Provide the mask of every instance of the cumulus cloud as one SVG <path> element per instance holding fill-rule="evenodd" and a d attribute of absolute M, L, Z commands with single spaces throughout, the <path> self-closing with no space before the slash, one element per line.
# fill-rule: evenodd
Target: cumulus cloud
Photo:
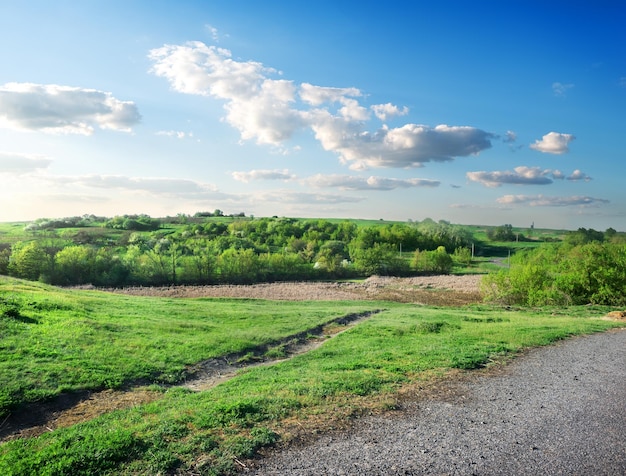
<path fill-rule="evenodd" d="M 550 197 L 542 195 L 536 195 L 532 196 L 528 195 L 506 195 L 497 199 L 497 202 L 504 205 L 527 205 L 533 207 L 546 207 L 587 206 L 597 206 L 601 204 L 609 203 L 609 200 L 585 196 L 554 197 Z"/>
<path fill-rule="evenodd" d="M 566 179 L 570 181 L 583 181 L 588 182 L 593 179 L 592 178 L 583 172 L 577 169 L 573 171 L 571 175 L 567 176 Z"/>
<path fill-rule="evenodd" d="M 31 173 L 48 167 L 52 163 L 51 159 L 41 156 L 20 154 L 4 152 L 0 152 L 0 173 L 3 174 L 22 175 Z"/>
<path fill-rule="evenodd" d="M 563 154 L 569 151 L 568 144 L 575 139 L 575 135 L 553 132 L 551 132 L 543 136 L 541 140 L 537 140 L 529 147 L 535 150 L 545 153 L 557 154 L 558 155 Z"/>
<path fill-rule="evenodd" d="M 372 176 L 368 177 L 361 177 L 346 175 L 334 174 L 328 175 L 318 174 L 303 180 L 307 184 L 316 187 L 332 188 L 332 187 L 344 190 L 382 190 L 386 191 L 398 188 L 425 187 L 436 187 L 440 185 L 439 181 L 415 178 L 405 179 L 388 178 Z"/>
<path fill-rule="evenodd" d="M 381 104 L 370 106 L 375 115 L 382 121 L 386 121 L 388 118 L 396 116 L 403 116 L 408 114 L 408 108 L 405 106 L 401 109 L 397 106 L 390 103 Z"/>
<path fill-rule="evenodd" d="M 572 181 L 580 181 L 578 180 L 590 181 L 591 177 L 579 170 L 575 170 L 572 174 L 566 177 L 561 171 L 536 167 L 518 166 L 512 171 L 498 171 L 488 172 L 484 171 L 468 172 L 465 174 L 470 181 L 478 182 L 487 187 L 499 187 L 504 184 L 531 185 L 545 185 L 553 183 L 553 180 L 559 180 L 566 179 Z"/>
<path fill-rule="evenodd" d="M 554 82 L 552 85 L 552 89 L 555 96 L 564 97 L 569 89 L 573 88 L 575 84 L 566 84 L 558 82 Z"/>
<path fill-rule="evenodd" d="M 293 180 L 297 177 L 286 169 L 282 170 L 254 170 L 246 172 L 238 171 L 233 172 L 232 176 L 235 180 L 246 183 L 258 180 L 279 180 L 288 181 Z"/>
<path fill-rule="evenodd" d="M 239 61 L 232 59 L 231 51 L 199 42 L 190 42 L 183 45 L 167 45 L 150 51 L 149 57 L 153 62 L 152 73 L 166 79 L 175 91 L 224 100 L 225 121 L 239 130 L 242 139 L 280 147 L 299 130 L 310 128 L 325 150 L 336 153 L 342 162 L 347 163 L 355 170 L 370 167 L 417 167 L 428 161 L 444 161 L 481 152 L 491 146 L 492 134 L 472 127 L 439 125 L 435 127 L 413 124 L 391 129 L 384 126 L 373 132 L 365 129 L 365 122 L 371 119 L 370 110 L 379 118 L 406 114 L 409 110 L 387 103 L 368 108 L 359 103 L 364 94 L 357 88 L 323 87 L 305 83 L 299 85 L 284 79 L 273 79 L 280 72 L 254 61 Z"/>
<path fill-rule="evenodd" d="M 457 157 L 472 155 L 491 147 L 492 134 L 472 127 L 439 125 L 433 128 L 425 125 L 409 124 L 394 129 L 382 128 L 373 133 L 355 130 L 354 125 L 326 114 L 325 118 L 320 117 L 312 127 L 325 150 L 333 151 L 339 154 L 341 160 L 355 170 L 364 170 L 370 167 L 399 167 L 403 168 L 420 167 L 426 162 L 435 161 L 439 162 L 450 161 Z"/>
<path fill-rule="evenodd" d="M 111 93 L 90 89 L 56 85 L 45 85 L 29 83 L 8 83 L 0 87 L 0 117 L 5 118 L 5 125 L 12 128 L 26 130 L 35 130 L 50 133 L 57 133 L 91 135 L 95 128 L 108 129 L 129 132 L 133 126 L 139 122 L 141 117 L 135 104 L 129 101 L 122 101 L 113 97 Z"/>

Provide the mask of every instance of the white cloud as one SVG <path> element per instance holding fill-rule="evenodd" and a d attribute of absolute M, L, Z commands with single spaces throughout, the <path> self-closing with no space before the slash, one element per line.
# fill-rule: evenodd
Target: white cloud
<path fill-rule="evenodd" d="M 553 197 L 549 197 L 542 195 L 536 195 L 532 196 L 526 195 L 506 195 L 497 199 L 498 203 L 506 205 L 527 205 L 533 207 L 554 207 L 577 206 L 596 206 L 599 204 L 604 204 L 609 203 L 609 200 L 596 198 L 585 196 Z"/>
<path fill-rule="evenodd" d="M 536 140 L 535 143 L 531 144 L 530 148 L 544 153 L 559 154 L 565 153 L 569 151 L 568 144 L 575 139 L 575 135 L 553 132 L 551 132 L 543 136 L 541 140 Z"/>
<path fill-rule="evenodd" d="M 219 41 L 219 34 L 218 29 L 209 24 L 205 24 L 205 30 L 209 33 L 213 41 Z"/>
<path fill-rule="evenodd" d="M 578 181 L 582 180 L 583 181 L 588 182 L 593 179 L 592 178 L 583 172 L 577 169 L 573 171 L 571 175 L 567 176 L 566 179 L 570 181 Z"/>
<path fill-rule="evenodd" d="M 295 175 L 290 173 L 286 168 L 282 170 L 254 170 L 246 172 L 236 171 L 232 173 L 232 177 L 236 180 L 242 182 L 247 183 L 251 181 L 262 180 L 280 180 L 287 181 L 296 179 Z"/>
<path fill-rule="evenodd" d="M 409 124 L 396 128 L 383 128 L 373 133 L 359 131 L 354 125 L 328 116 L 326 121 L 317 121 L 313 128 L 324 149 L 338 153 L 342 162 L 351 164 L 351 169 L 362 170 L 372 167 L 398 167 L 402 168 L 419 167 L 429 161 L 451 161 L 456 157 L 476 154 L 490 147 L 493 134 L 471 127 L 439 125 L 433 128 L 425 125 Z"/>
<path fill-rule="evenodd" d="M 555 96 L 564 97 L 569 89 L 573 88 L 575 84 L 565 84 L 558 82 L 554 82 L 552 85 L 552 89 Z"/>
<path fill-rule="evenodd" d="M 397 106 L 390 103 L 384 104 L 379 104 L 371 106 L 371 108 L 374 112 L 374 113 L 380 120 L 385 121 L 391 117 L 398 116 L 402 116 L 407 115 L 409 111 L 406 106 L 401 109 Z"/>
<path fill-rule="evenodd" d="M 90 89 L 84 89 L 66 86 L 25 83 L 8 83 L 0 87 L 0 117 L 4 117 L 7 127 L 25 130 L 35 130 L 50 133 L 57 133 L 91 135 L 96 127 L 128 132 L 139 122 L 141 117 L 135 104 L 129 101 L 121 101 L 113 97 L 111 93 Z"/>
<path fill-rule="evenodd" d="M 149 57 L 154 63 L 151 72 L 168 80 L 172 88 L 178 92 L 213 97 L 225 101 L 226 122 L 239 130 L 242 139 L 280 147 L 300 129 L 311 128 L 324 149 L 338 154 L 341 162 L 350 163 L 353 170 L 369 167 L 417 167 L 428 161 L 444 161 L 477 153 L 490 147 L 493 135 L 477 128 L 440 125 L 433 128 L 410 123 L 395 129 L 382 128 L 372 133 L 364 129 L 364 122 L 370 119 L 370 110 L 359 103 L 362 93 L 358 88 L 340 88 L 316 86 L 308 83 L 297 85 L 287 80 L 269 78 L 279 72 L 258 62 L 233 60 L 230 51 L 198 42 L 190 42 L 183 45 L 167 45 L 150 51 Z M 404 114 L 409 110 L 385 103 L 371 108 L 378 115 Z"/>
<path fill-rule="evenodd" d="M 317 174 L 304 180 L 304 183 L 316 187 L 335 187 L 344 190 L 392 190 L 398 188 L 423 187 L 436 187 L 440 185 L 439 181 L 415 178 L 407 179 L 386 178 L 373 176 L 367 177 L 359 177 L 355 176 L 334 174 L 330 175 Z"/>
<path fill-rule="evenodd" d="M 22 175 L 34 172 L 38 170 L 47 168 L 52 163 L 51 159 L 41 156 L 20 154 L 4 152 L 0 152 L 0 174 Z"/>
<path fill-rule="evenodd" d="M 499 171 L 489 172 L 483 171 L 471 172 L 467 172 L 466 175 L 470 181 L 478 182 L 487 187 L 499 187 L 504 184 L 531 185 L 545 185 L 553 183 L 553 179 L 562 179 L 566 177 L 559 170 L 544 169 L 537 167 L 518 166 L 512 171 Z M 575 178 L 567 178 L 571 180 L 580 180 L 587 176 L 580 171 L 576 171 L 570 176 Z"/>
<path fill-rule="evenodd" d="M 168 130 L 166 131 L 157 131 L 155 134 L 160 136 L 173 137 L 180 139 L 191 138 L 193 137 L 193 132 L 176 131 L 172 130 Z"/>
<path fill-rule="evenodd" d="M 517 135 L 514 131 L 510 131 L 510 130 L 506 132 L 505 137 L 503 141 L 506 143 L 514 143 L 517 139 Z"/>
<path fill-rule="evenodd" d="M 243 140 L 255 139 L 260 144 L 278 145 L 291 137 L 294 132 L 304 126 L 300 112 L 289 106 L 295 99 L 296 89 L 291 81 L 268 79 L 265 75 L 276 73 L 275 69 L 267 68 L 257 62 L 250 61 L 244 62 L 232 60 L 230 51 L 198 42 L 190 42 L 184 45 L 167 45 L 150 51 L 149 58 L 155 62 L 151 72 L 167 79 L 174 90 L 182 93 L 209 96 L 225 100 L 226 122 L 240 131 Z"/>
<path fill-rule="evenodd" d="M 255 199 L 260 202 L 266 201 L 273 202 L 295 204 L 304 204 L 308 205 L 313 203 L 320 204 L 356 203 L 365 200 L 363 197 L 358 197 L 342 195 L 317 193 L 300 192 L 296 192 L 289 190 L 275 190 L 273 191 L 261 192 L 253 195 Z"/>
<path fill-rule="evenodd" d="M 304 102 L 314 106 L 319 106 L 325 103 L 344 103 L 347 98 L 351 98 L 363 96 L 360 90 L 356 88 L 341 88 L 316 86 L 308 83 L 302 83 L 300 86 L 299 95 Z"/>
<path fill-rule="evenodd" d="M 217 188 L 211 184 L 207 184 L 186 179 L 162 178 L 158 177 L 150 178 L 119 176 L 97 175 L 90 175 L 86 176 L 71 176 L 50 178 L 50 180 L 58 184 L 100 189 L 112 189 L 135 192 L 142 192 L 157 195 L 161 195 L 185 197 L 196 197 L 206 195 L 212 196 L 213 193 L 217 192 Z"/>

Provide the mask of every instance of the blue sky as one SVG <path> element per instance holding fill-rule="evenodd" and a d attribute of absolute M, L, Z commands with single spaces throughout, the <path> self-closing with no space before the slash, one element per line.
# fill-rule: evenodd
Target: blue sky
<path fill-rule="evenodd" d="M 137 213 L 159 216 L 215 210 L 258 216 L 333 217 L 403 220 L 445 219 L 453 223 L 576 229 L 580 227 L 626 231 L 625 174 L 626 88 L 626 4 L 622 1 L 450 1 L 426 2 L 320 1 L 312 2 L 254 1 L 0 1 L 0 221 L 93 214 L 108 216 Z"/>

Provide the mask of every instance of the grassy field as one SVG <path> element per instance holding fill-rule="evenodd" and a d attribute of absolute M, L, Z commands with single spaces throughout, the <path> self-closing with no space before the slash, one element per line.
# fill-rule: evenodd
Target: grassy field
<path fill-rule="evenodd" d="M 605 330 L 620 324 L 600 319 L 608 309 L 588 306 L 583 308 L 506 310 L 481 305 L 459 308 L 439 308 L 387 302 L 281 302 L 250 300 L 142 298 L 107 294 L 93 291 L 59 290 L 42 285 L 3 278 L 0 282 L 3 316 L 0 320 L 0 357 L 4 412 L 23 403 L 78 389 L 117 387 L 142 378 L 159 397 L 152 402 L 114 411 L 88 421 L 36 436 L 0 444 L 0 475 L 44 474 L 67 475 L 110 474 L 228 474 L 261 447 L 289 438 L 293 431 L 332 426 L 365 411 L 393 410 L 397 392 L 454 371 L 479 368 L 531 346 L 543 345 L 574 335 Z M 173 385 L 183 374 L 186 366 L 208 358 L 261 346 L 330 321 L 336 316 L 369 310 L 385 310 L 327 341 L 317 349 L 270 366 L 256 367 L 240 371 L 237 376 L 206 391 L 196 392 Z"/>
<path fill-rule="evenodd" d="M 255 300 L 202 299 L 186 300 L 123 296 L 97 292 L 60 290 L 43 284 L 0 277 L 0 317 L 0 349 L 0 417 L 16 405 L 39 400 L 69 391 L 117 388 L 136 380 L 164 383 L 176 382 L 182 378 L 186 366 L 217 356 L 246 351 L 313 328 L 341 315 L 366 310 L 372 306 L 356 303 L 318 303 L 274 302 Z"/>

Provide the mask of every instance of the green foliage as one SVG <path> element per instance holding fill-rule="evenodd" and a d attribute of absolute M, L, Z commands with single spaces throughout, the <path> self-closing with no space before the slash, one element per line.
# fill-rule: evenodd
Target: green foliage
<path fill-rule="evenodd" d="M 465 247 L 460 247 L 455 249 L 452 257 L 454 263 L 463 266 L 470 266 L 472 258 L 472 254 L 470 249 Z"/>
<path fill-rule="evenodd" d="M 129 215 L 117 216 L 105 222 L 105 227 L 116 229 L 140 231 L 147 231 L 158 230 L 161 226 L 161 221 L 158 219 L 154 219 L 147 215 L 143 214 L 139 215 Z"/>
<path fill-rule="evenodd" d="M 618 306 L 626 304 L 626 245 L 604 244 L 595 241 L 586 244 L 575 246 L 545 246 L 536 250 L 517 254 L 513 257 L 511 268 L 485 277 L 483 281 L 486 299 L 507 304 L 540 305 L 598 304 Z"/>
<path fill-rule="evenodd" d="M 18 243 L 13 246 L 8 268 L 10 274 L 17 277 L 32 280 L 37 280 L 51 271 L 51 259 L 42 246 L 38 242 L 34 242 Z"/>
<path fill-rule="evenodd" d="M 597 242 L 602 243 L 605 239 L 605 234 L 599 231 L 592 229 L 579 228 L 579 229 L 575 231 L 569 232 L 565 235 L 564 241 L 569 244 L 573 246 L 587 244 L 585 243 Z M 612 233 L 610 228 L 607 232 L 609 237 L 613 237 L 617 233 Z M 611 230 L 614 232 L 616 230 Z"/>
<path fill-rule="evenodd" d="M 369 275 L 392 275 L 401 276 L 407 274 L 409 267 L 406 261 L 400 256 L 398 252 L 392 245 L 385 243 L 384 244 L 374 243 L 373 246 L 365 248 L 358 248 L 351 254 L 352 260 L 357 271 Z"/>
<path fill-rule="evenodd" d="M 526 237 L 522 234 L 514 231 L 512 225 L 506 224 L 498 227 L 487 229 L 487 236 L 489 240 L 494 241 L 508 242 L 517 241 L 526 241 Z"/>
<path fill-rule="evenodd" d="M 423 273 L 438 274 L 448 274 L 451 272 L 453 265 L 453 259 L 446 251 L 445 247 L 441 246 L 437 250 L 431 251 L 415 251 L 413 259 L 412 266 L 418 271 Z"/>

